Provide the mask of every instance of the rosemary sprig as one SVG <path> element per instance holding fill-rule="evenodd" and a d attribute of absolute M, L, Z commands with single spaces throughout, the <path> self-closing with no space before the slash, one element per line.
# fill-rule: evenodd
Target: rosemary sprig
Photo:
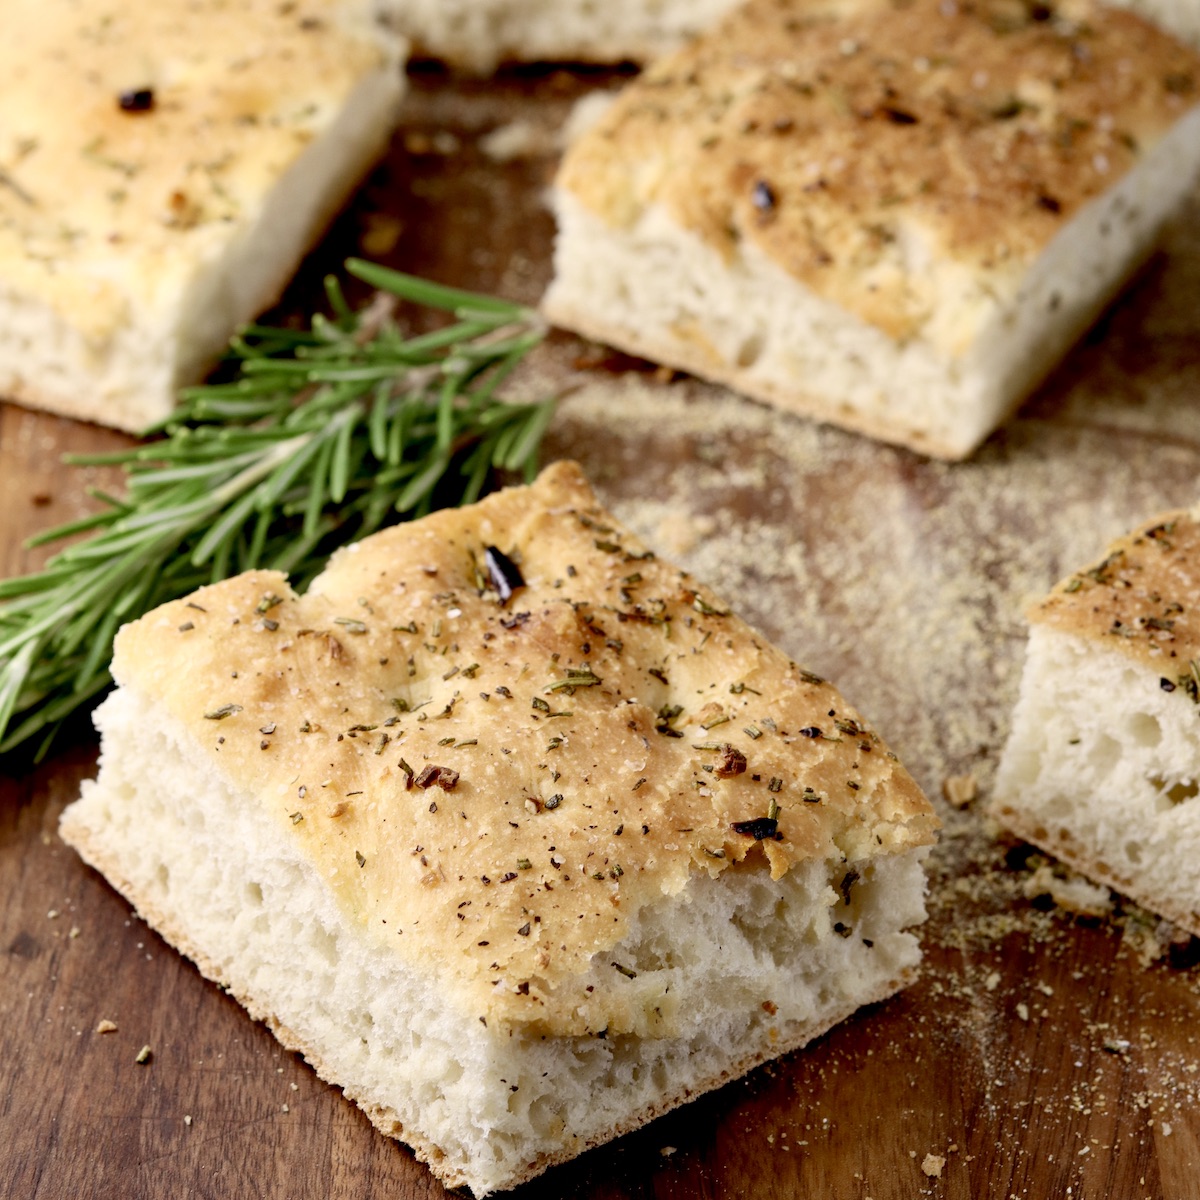
<path fill-rule="evenodd" d="M 498 387 L 545 332 L 536 313 L 505 302 L 437 285 L 352 259 L 347 271 L 380 291 L 364 310 L 352 312 L 334 278 L 325 281 L 333 316 L 315 316 L 308 331 L 251 325 L 230 343 L 237 376 L 232 381 L 187 389 L 172 418 L 146 433 L 162 437 L 116 454 L 68 458 L 76 464 L 119 464 L 127 473 L 124 499 L 92 491 L 105 507 L 99 513 L 38 535 L 30 546 L 91 534 L 55 554 L 41 572 L 0 582 L 0 754 L 42 735 L 37 757 L 43 756 L 64 718 L 108 686 L 112 640 L 119 625 L 205 584 L 254 567 L 279 568 L 302 589 L 320 569 L 333 546 L 359 539 L 390 521 L 477 499 L 495 469 L 531 474 L 555 401 L 519 405 L 499 398 Z M 397 298 L 454 314 L 453 322 L 430 333 L 405 338 L 390 314 Z"/>

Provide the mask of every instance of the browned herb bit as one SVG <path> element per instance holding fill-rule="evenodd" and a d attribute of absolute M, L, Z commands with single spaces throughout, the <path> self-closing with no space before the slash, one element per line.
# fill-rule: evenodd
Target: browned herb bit
<path fill-rule="evenodd" d="M 755 208 L 762 214 L 768 214 L 774 210 L 778 201 L 774 191 L 770 184 L 764 180 L 757 180 L 754 185 L 752 191 L 752 202 Z"/>
<path fill-rule="evenodd" d="M 446 767 L 430 764 L 424 768 L 413 780 L 416 786 L 426 789 L 432 786 L 436 786 L 447 792 L 452 791 L 458 783 L 460 777 L 458 772 Z"/>
<path fill-rule="evenodd" d="M 735 833 L 752 838 L 757 841 L 769 840 L 782 841 L 784 836 L 777 830 L 777 819 L 769 817 L 762 817 L 731 823 L 731 827 Z"/>
<path fill-rule="evenodd" d="M 123 112 L 131 114 L 139 114 L 152 111 L 155 106 L 155 95 L 152 88 L 146 87 L 122 91 L 117 98 L 118 107 Z"/>
<path fill-rule="evenodd" d="M 730 778 L 744 773 L 747 768 L 747 759 L 741 751 L 731 745 L 725 744 L 722 749 L 720 758 L 715 768 L 715 774 L 721 778 Z"/>
<path fill-rule="evenodd" d="M 490 582 L 498 597 L 501 605 L 506 604 L 515 591 L 526 586 L 525 581 L 517 565 L 505 554 L 496 547 L 489 544 L 485 549 L 484 558 Z"/>

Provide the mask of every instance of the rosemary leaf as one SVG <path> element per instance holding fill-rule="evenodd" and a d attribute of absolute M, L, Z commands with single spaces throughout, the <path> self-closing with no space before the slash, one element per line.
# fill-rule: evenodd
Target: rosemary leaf
<path fill-rule="evenodd" d="M 127 451 L 68 459 L 75 464 L 120 465 L 127 476 L 123 498 L 93 491 L 101 512 L 37 535 L 28 545 L 41 545 L 89 534 L 57 553 L 39 573 L 0 582 L 0 754 L 29 742 L 42 757 L 62 721 L 108 686 L 112 639 L 119 624 L 227 574 L 256 567 L 285 570 L 301 590 L 321 570 L 332 548 L 364 537 L 386 523 L 477 498 L 497 470 L 521 471 L 529 479 L 555 402 L 517 403 L 500 398 L 497 390 L 545 331 L 538 315 L 512 303 L 445 287 L 352 258 L 346 270 L 380 291 L 360 312 L 351 311 L 335 278 L 325 280 L 332 316 L 314 316 L 307 330 L 250 325 L 229 342 L 230 380 L 184 390 L 178 410 Z M 390 314 L 394 297 L 450 314 L 451 321 L 431 332 L 407 338 Z"/>

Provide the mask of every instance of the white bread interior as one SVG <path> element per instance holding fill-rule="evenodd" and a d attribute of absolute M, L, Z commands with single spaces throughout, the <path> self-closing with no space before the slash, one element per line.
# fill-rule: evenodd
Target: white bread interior
<path fill-rule="evenodd" d="M 1200 935 L 1200 725 L 1195 704 L 1161 687 L 1165 671 L 1179 668 L 1140 662 L 1115 647 L 1040 623 L 1031 629 L 1026 666 L 1009 739 L 997 774 L 993 812 L 1005 826 L 1079 870 Z"/>
<path fill-rule="evenodd" d="M 1026 665 L 1010 737 L 999 765 L 991 812 L 1002 824 L 1103 884 L 1116 889 L 1200 936 L 1200 605 L 1200 508 L 1164 513 L 1110 544 L 1103 558 L 1063 580 L 1027 611 L 1031 626 Z"/>
<path fill-rule="evenodd" d="M 1165 222 L 1189 194 L 1200 166 L 1200 109 L 1195 109 L 1113 188 L 1089 204 L 1048 244 L 1012 292 L 1005 295 L 913 237 L 891 243 L 891 264 L 899 273 L 935 277 L 943 302 L 919 335 L 902 341 L 811 290 L 748 241 L 728 260 L 656 206 L 645 211 L 631 228 L 612 227 L 562 188 L 554 193 L 558 228 L 554 279 L 542 307 L 556 324 L 811 417 L 947 459 L 964 459 L 1012 413 L 1153 251 Z M 964 312 L 975 314 L 973 335 L 962 345 L 960 325 Z"/>
<path fill-rule="evenodd" d="M 510 1187 L 817 1036 L 864 1004 L 886 997 L 912 978 L 920 950 L 908 928 L 924 920 L 924 848 L 873 860 L 848 882 L 845 861 L 807 863 L 773 882 L 765 872 L 730 870 L 716 880 L 694 876 L 683 893 L 641 910 L 621 946 L 596 956 L 595 973 L 611 974 L 611 960 L 637 973 L 637 987 L 665 992 L 675 1007 L 679 1033 L 672 1037 L 548 1037 L 493 1028 L 448 1000 L 434 972 L 421 973 L 380 947 L 329 893 L 307 862 L 254 801 L 210 768 L 181 729 L 126 686 L 111 695 L 96 716 L 104 739 L 101 773 L 64 817 L 63 834 L 131 900 L 146 919 L 331 1081 L 341 1085 L 383 1131 L 409 1142 L 448 1186 L 468 1185 L 477 1196 Z"/>
<path fill-rule="evenodd" d="M 161 7 L 152 20 L 133 22 L 113 48 L 100 43 L 86 68 L 76 59 L 89 50 L 85 31 L 99 4 L 35 6 L 22 0 L 7 53 L 19 62 L 7 73 L 15 140 L 31 152 L 0 148 L 0 176 L 17 187 L 0 188 L 0 397 L 134 432 L 169 415 L 179 387 L 199 381 L 234 331 L 277 299 L 297 265 L 386 145 L 403 87 L 400 44 L 371 25 L 365 6 L 310 0 L 298 7 L 257 2 L 234 12 L 218 0 Z M 128 115 L 117 112 L 117 86 L 154 82 L 152 110 Z M 92 71 L 88 102 L 72 108 L 77 76 Z M 47 90 L 65 93 L 60 105 L 46 105 Z"/>
<path fill-rule="evenodd" d="M 376 0 L 377 10 L 385 23 L 413 41 L 415 50 L 474 72 L 486 73 L 505 61 L 643 62 L 669 51 L 708 27 L 735 4 L 735 0 L 457 0 Z"/>

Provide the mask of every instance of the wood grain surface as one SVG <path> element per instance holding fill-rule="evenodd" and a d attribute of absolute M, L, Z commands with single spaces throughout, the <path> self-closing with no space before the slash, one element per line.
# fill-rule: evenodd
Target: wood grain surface
<path fill-rule="evenodd" d="M 1076 918 L 1041 895 L 1029 849 L 995 834 L 982 811 L 1020 676 L 1023 601 L 1147 514 L 1198 499 L 1200 472 L 1200 196 L 1152 263 L 1021 414 L 970 463 L 951 467 L 814 426 L 557 334 L 520 382 L 526 387 L 573 386 L 550 432 L 546 455 L 578 457 L 616 512 L 661 550 L 707 578 L 794 657 L 831 678 L 873 719 L 944 811 L 946 833 L 933 861 L 924 976 L 908 992 L 862 1012 L 813 1045 L 522 1188 L 521 1197 L 714 1197 L 1003 1200 L 1193 1200 L 1200 1195 L 1200 983 L 1197 946 L 1118 902 L 1108 917 Z M 0 1196 L 27 1199 L 184 1197 L 439 1197 L 444 1191 L 406 1149 L 377 1135 L 360 1113 L 166 945 L 56 836 L 57 817 L 95 767 L 96 741 L 83 721 L 40 767 L 10 761 L 0 782 Z M 282 309 L 298 313 L 318 303 L 321 275 L 352 251 L 452 282 L 535 302 L 548 279 L 553 223 L 545 204 L 559 126 L 580 93 L 621 82 L 605 73 L 527 72 L 484 84 L 419 70 L 390 154 L 303 268 Z M 0 568 L 7 576 L 31 565 L 22 538 L 85 510 L 87 473 L 58 465 L 62 452 L 122 445 L 120 435 L 0 405 Z M 980 798 L 959 811 L 940 801 L 944 779 L 971 774 Z M 517 156 L 498 162 L 479 139 L 506 124 Z"/>

